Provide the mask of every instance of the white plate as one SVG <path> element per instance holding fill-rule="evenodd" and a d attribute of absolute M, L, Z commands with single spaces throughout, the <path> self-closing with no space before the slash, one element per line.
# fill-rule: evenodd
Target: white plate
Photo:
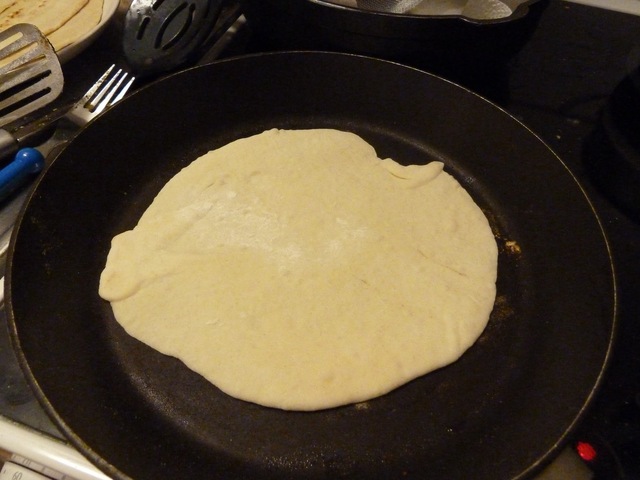
<path fill-rule="evenodd" d="M 116 12 L 120 0 L 103 0 L 103 11 L 100 23 L 74 43 L 71 44 L 63 48 L 59 51 L 57 53 L 61 63 L 65 63 L 86 49 L 98 36 L 103 30 Z"/>

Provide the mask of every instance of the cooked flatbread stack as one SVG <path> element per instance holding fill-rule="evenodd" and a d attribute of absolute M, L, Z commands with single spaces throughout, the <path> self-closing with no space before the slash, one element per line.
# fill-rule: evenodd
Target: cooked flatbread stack
<path fill-rule="evenodd" d="M 28 23 L 37 26 L 49 40 L 57 52 L 83 38 L 100 23 L 103 9 L 103 0 L 41 0 L 37 1 L 29 0 L 0 0 L 0 31 L 4 30 L 15 24 Z"/>

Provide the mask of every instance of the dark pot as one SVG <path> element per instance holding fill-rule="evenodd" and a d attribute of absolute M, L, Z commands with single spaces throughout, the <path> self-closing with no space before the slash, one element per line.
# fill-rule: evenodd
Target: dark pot
<path fill-rule="evenodd" d="M 473 20 L 458 16 L 434 16 L 382 13 L 340 6 L 320 0 L 242 0 L 248 22 L 255 34 L 274 49 L 301 49 L 326 50 L 362 54 L 427 66 L 430 70 L 467 63 L 473 66 L 480 66 L 488 62 L 503 62 L 518 52 L 530 37 L 537 24 L 541 14 L 548 4 L 548 0 L 533 0 L 520 5 L 510 17 L 497 20 Z"/>

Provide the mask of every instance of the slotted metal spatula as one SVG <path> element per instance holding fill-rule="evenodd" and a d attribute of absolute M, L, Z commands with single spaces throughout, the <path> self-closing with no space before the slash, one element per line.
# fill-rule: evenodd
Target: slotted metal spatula
<path fill-rule="evenodd" d="M 63 91 L 63 75 L 59 60 L 51 44 L 38 28 L 30 24 L 18 24 L 0 32 L 0 125 L 5 125 L 46 105 L 55 99 Z"/>
<path fill-rule="evenodd" d="M 404 13 L 415 7 L 425 0 L 357 0 L 357 6 L 362 9 L 371 10 L 388 13 Z"/>
<path fill-rule="evenodd" d="M 138 78 L 171 71 L 196 60 L 207 51 L 230 25 L 223 29 L 217 26 L 226 3 L 236 3 L 223 0 L 194 0 L 187 2 L 183 0 L 133 0 L 125 16 L 123 32 L 123 50 L 128 64 Z"/>

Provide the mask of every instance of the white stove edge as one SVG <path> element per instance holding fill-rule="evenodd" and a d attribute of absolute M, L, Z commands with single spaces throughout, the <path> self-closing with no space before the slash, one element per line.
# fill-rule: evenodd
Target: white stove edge
<path fill-rule="evenodd" d="M 616 11 L 629 14 L 640 15 L 640 0 L 564 0 L 565 2 L 574 3 Z"/>
<path fill-rule="evenodd" d="M 13 454 L 10 458 L 4 460 L 29 467 L 49 477 L 64 480 L 111 480 L 77 451 L 67 444 L 15 422 L 5 417 L 0 415 L 0 448 Z"/>
<path fill-rule="evenodd" d="M 84 457 L 69 445 L 14 422 L 0 415 L 0 450 L 12 452 L 11 457 L 2 460 L 25 466 L 52 479 L 61 480 L 112 480 L 94 466 Z M 567 446 L 553 462 L 537 475 L 536 480 L 565 480 L 569 477 L 573 480 L 593 480 L 593 474 L 572 449 Z"/>

